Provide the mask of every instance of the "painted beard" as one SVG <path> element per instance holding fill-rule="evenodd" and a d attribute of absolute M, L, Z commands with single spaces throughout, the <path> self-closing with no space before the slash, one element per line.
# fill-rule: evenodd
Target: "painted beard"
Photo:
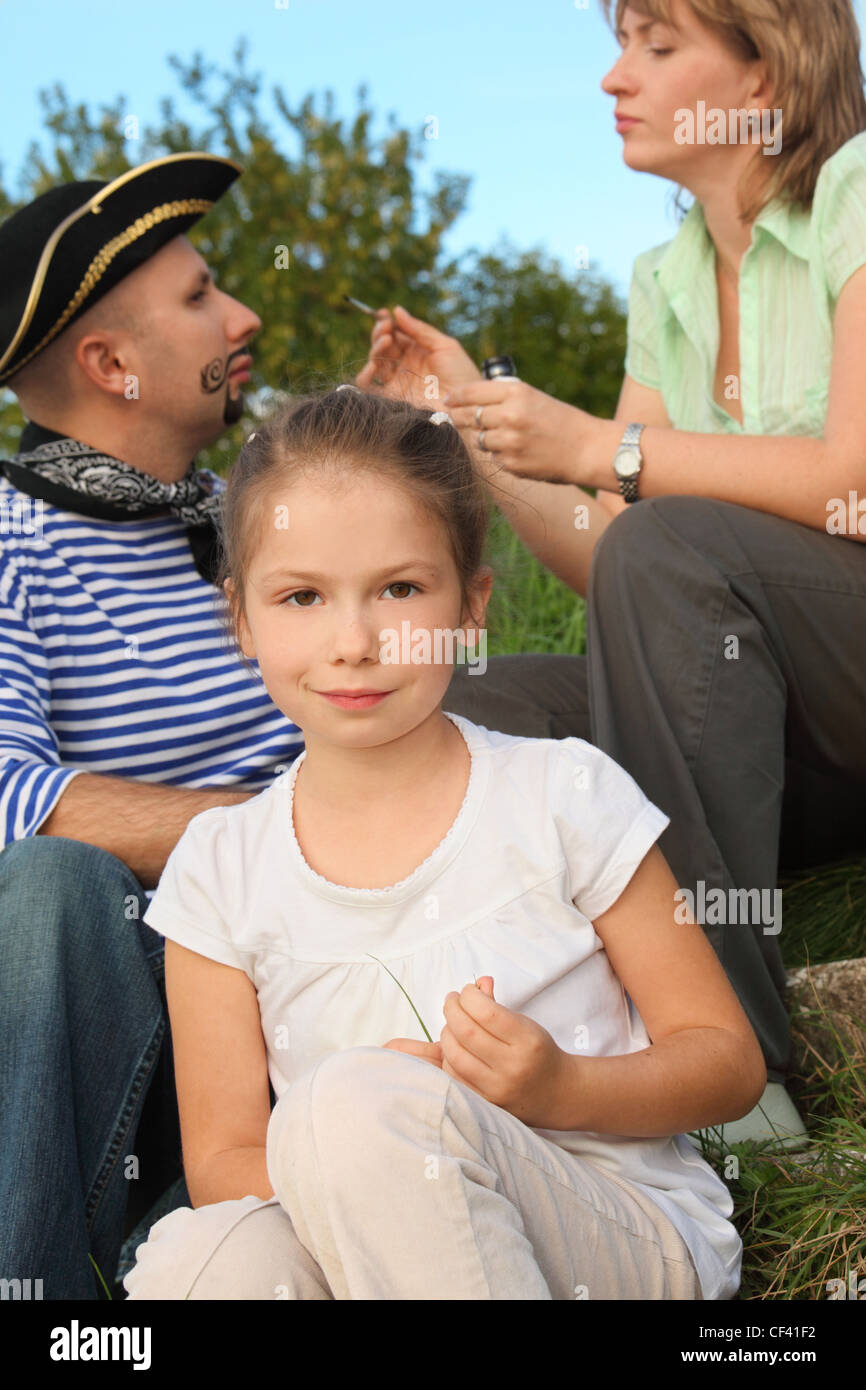
<path fill-rule="evenodd" d="M 237 422 L 242 416 L 245 404 L 242 390 L 239 389 L 236 397 L 232 398 L 230 394 L 230 389 L 227 385 L 223 414 L 223 420 L 226 425 L 231 425 Z"/>
<path fill-rule="evenodd" d="M 243 392 L 239 388 L 237 397 L 231 398 L 228 376 L 232 361 L 236 358 L 246 356 L 248 351 L 244 348 L 237 350 L 224 359 L 217 358 L 208 363 L 200 372 L 200 380 L 201 390 L 206 394 L 214 394 L 225 384 L 225 398 L 223 412 L 223 420 L 226 425 L 232 425 L 240 419 L 244 410 L 244 401 Z"/>

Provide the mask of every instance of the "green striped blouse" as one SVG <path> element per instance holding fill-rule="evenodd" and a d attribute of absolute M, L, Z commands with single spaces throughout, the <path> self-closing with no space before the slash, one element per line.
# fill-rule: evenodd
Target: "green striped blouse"
<path fill-rule="evenodd" d="M 821 167 L 810 212 L 774 199 L 753 223 L 752 241 L 742 260 L 739 281 L 740 394 L 743 426 L 712 399 L 720 336 L 714 248 L 699 201 L 693 202 L 674 239 L 637 256 L 630 290 L 625 371 L 636 381 L 660 391 L 672 426 L 693 432 L 822 436 L 824 428 L 833 351 L 833 315 L 837 299 L 848 278 L 866 261 L 866 131 L 843 144 Z"/>

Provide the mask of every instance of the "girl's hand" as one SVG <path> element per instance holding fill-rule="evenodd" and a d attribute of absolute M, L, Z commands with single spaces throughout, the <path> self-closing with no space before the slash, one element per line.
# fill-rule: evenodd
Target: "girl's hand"
<path fill-rule="evenodd" d="M 544 1028 L 526 1016 L 512 1011 L 494 1000 L 492 977 L 481 977 L 481 987 L 468 983 L 460 993 L 452 992 L 446 996 L 444 1010 L 447 1021 L 440 1038 L 443 1055 L 442 1070 L 530 1126 L 548 1127 L 561 1102 L 564 1091 L 567 1056 Z"/>
<path fill-rule="evenodd" d="M 396 306 L 392 315 L 387 308 L 380 309 L 371 334 L 371 343 L 368 361 L 354 380 L 361 390 L 376 390 L 374 382 L 378 378 L 383 384 L 377 393 L 392 398 L 408 400 L 419 408 L 434 410 L 441 408 L 441 393 L 451 387 L 482 379 L 480 371 L 456 339 L 439 331 L 422 320 L 415 318 L 400 306 Z"/>
<path fill-rule="evenodd" d="M 443 1060 L 442 1045 L 438 1043 L 401 1038 L 391 1040 L 382 1046 L 418 1056 L 441 1068 Z M 477 982 L 489 997 L 493 998 L 493 977 L 480 977 Z"/>
<path fill-rule="evenodd" d="M 384 1047 L 409 1053 L 420 1057 L 441 1068 L 443 1060 L 442 1048 L 440 1043 L 422 1042 L 414 1039 L 399 1038 L 388 1041 Z M 480 977 L 478 982 L 491 999 L 493 996 L 493 978 L 487 977 Z"/>
<path fill-rule="evenodd" d="M 382 1046 L 414 1055 L 441 1068 L 442 1064 L 442 1049 L 440 1044 L 404 1038 L 398 1038 L 390 1040 Z"/>
<path fill-rule="evenodd" d="M 471 450 L 473 458 L 488 476 L 493 476 L 497 468 L 504 468 L 515 476 L 556 483 L 593 485 L 586 467 L 581 468 L 581 456 L 587 449 L 594 417 L 522 382 L 482 381 L 448 388 L 442 402 Z M 479 445 L 481 429 L 484 433 L 484 450 Z M 479 428 L 477 416 L 479 406 L 481 419 Z"/>

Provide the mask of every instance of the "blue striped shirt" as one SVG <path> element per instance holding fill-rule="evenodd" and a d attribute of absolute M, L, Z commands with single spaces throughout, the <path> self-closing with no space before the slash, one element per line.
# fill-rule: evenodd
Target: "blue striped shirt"
<path fill-rule="evenodd" d="M 222 786 L 254 791 L 263 789 L 304 750 L 303 733 L 275 706 L 261 681 L 249 674 L 226 635 L 219 616 L 227 604 L 222 593 L 198 574 L 183 523 L 173 515 L 118 522 L 77 515 L 21 493 L 0 474 L 0 811 L 4 846 L 37 833 L 73 777 L 85 772 L 190 788 Z M 224 491 L 226 481 L 211 473 L 216 491 Z"/>

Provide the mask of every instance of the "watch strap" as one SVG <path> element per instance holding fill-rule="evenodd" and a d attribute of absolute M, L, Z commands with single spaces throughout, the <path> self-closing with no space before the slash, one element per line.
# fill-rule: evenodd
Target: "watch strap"
<path fill-rule="evenodd" d="M 640 453 L 640 441 L 645 425 L 637 423 L 629 423 L 625 430 L 615 458 L 619 455 L 620 450 L 626 448 L 636 449 L 641 460 L 642 467 L 642 457 Z M 638 487 L 639 472 L 632 477 L 624 478 L 618 474 L 619 487 L 626 503 L 633 503 L 639 500 Z"/>

